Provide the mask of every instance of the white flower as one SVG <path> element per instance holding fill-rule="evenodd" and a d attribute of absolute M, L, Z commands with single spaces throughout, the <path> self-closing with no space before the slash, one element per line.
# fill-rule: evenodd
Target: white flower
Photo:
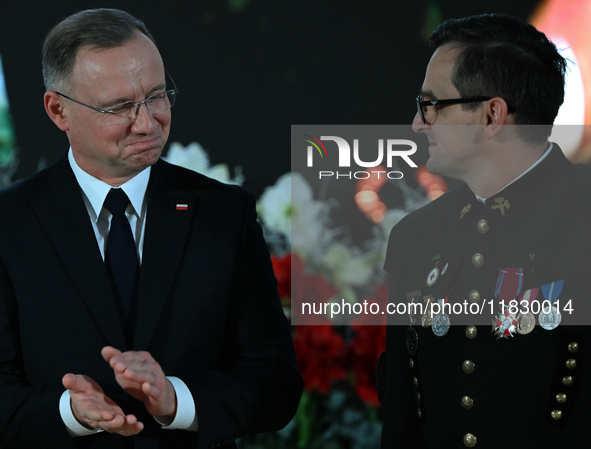
<path fill-rule="evenodd" d="M 291 240 L 292 250 L 298 252 L 302 257 L 306 258 L 315 252 L 317 253 L 323 245 L 325 241 L 332 233 L 326 229 L 325 224 L 327 220 L 328 206 L 324 203 L 313 199 L 312 189 L 308 183 L 302 175 L 294 172 L 291 177 Z"/>
<path fill-rule="evenodd" d="M 279 178 L 273 186 L 266 187 L 259 200 L 257 206 L 257 211 L 263 220 L 267 228 L 275 232 L 277 232 L 289 238 L 291 231 L 291 217 L 292 213 L 291 196 L 291 173 L 286 173 Z"/>
<path fill-rule="evenodd" d="M 291 246 L 291 250 L 298 253 L 305 258 L 313 252 L 318 250 L 320 242 L 327 236 L 323 223 L 326 210 L 324 203 L 314 200 L 311 187 L 301 174 L 293 172 L 282 175 L 274 185 L 266 188 L 261 196 L 257 206 L 257 212 L 262 219 L 267 229 L 283 235 Z"/>
<path fill-rule="evenodd" d="M 354 256 L 349 248 L 342 244 L 337 243 L 330 246 L 327 250 L 322 261 L 333 274 L 335 285 L 340 286 L 348 285 L 353 286 L 362 286 L 366 284 L 374 271 L 377 256 L 373 253 L 366 253 Z"/>
<path fill-rule="evenodd" d="M 212 167 L 207 152 L 203 149 L 201 145 L 196 142 L 191 143 L 184 148 L 180 143 L 172 142 L 166 156 L 162 158 L 168 162 L 200 173 L 211 178 L 227 184 L 235 184 L 242 185 L 243 181 L 243 177 L 240 173 L 240 167 L 236 168 L 237 175 L 231 180 L 229 170 L 227 164 L 218 164 Z"/>

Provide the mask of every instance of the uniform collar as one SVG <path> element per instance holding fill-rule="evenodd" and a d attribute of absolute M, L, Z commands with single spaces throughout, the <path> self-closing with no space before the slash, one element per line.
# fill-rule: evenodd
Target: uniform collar
<path fill-rule="evenodd" d="M 560 171 L 571 165 L 557 144 L 551 144 L 550 148 L 527 170 L 494 195 L 482 201 L 465 185 L 463 198 L 459 207 L 458 222 L 460 226 L 469 221 L 472 216 L 482 214 L 488 219 L 496 221 L 515 215 L 524 210 L 528 203 L 535 198 L 543 194 L 550 188 Z"/>

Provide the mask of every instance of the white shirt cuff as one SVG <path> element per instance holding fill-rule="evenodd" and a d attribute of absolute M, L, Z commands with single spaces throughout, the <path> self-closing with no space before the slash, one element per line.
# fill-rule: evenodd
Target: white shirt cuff
<path fill-rule="evenodd" d="M 83 426 L 74 416 L 71 406 L 71 400 L 69 390 L 65 390 L 60 398 L 59 405 L 59 409 L 62 420 L 64 423 L 69 434 L 72 438 L 82 436 L 95 434 L 103 431 L 104 430 L 89 429 Z"/>
<path fill-rule="evenodd" d="M 174 419 L 172 420 L 165 417 L 154 418 L 161 424 L 163 429 L 172 430 L 176 429 L 194 431 L 198 431 L 198 422 L 193 397 L 189 389 L 181 379 L 171 376 L 167 376 L 167 378 L 171 383 L 174 388 L 177 400 L 177 411 Z"/>

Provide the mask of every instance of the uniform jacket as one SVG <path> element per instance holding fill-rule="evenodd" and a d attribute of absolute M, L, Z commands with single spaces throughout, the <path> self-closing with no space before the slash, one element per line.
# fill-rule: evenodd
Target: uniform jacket
<path fill-rule="evenodd" d="M 438 199 L 409 215 L 394 228 L 390 237 L 385 268 L 392 276 L 390 302 L 401 303 L 420 292 L 419 301 L 424 303 L 424 298 L 446 299 L 451 303 L 484 304 L 483 313 L 461 317 L 450 314 L 451 327 L 445 336 L 436 336 L 430 327 L 422 327 L 420 315 L 413 326 L 418 336 L 417 352 L 411 355 L 406 343 L 411 317 L 392 317 L 398 325 L 388 326 L 382 447 L 470 447 L 489 448 L 512 447 L 580 447 L 587 440 L 591 398 L 591 301 L 591 237 L 588 224 L 591 219 L 591 173 L 587 167 L 572 165 L 555 144 L 550 154 L 530 172 L 481 204 L 465 184 L 460 184 Z M 559 297 L 563 320 L 554 331 L 541 328 L 536 314 L 536 327 L 526 336 L 516 332 L 499 339 L 493 331 L 500 308 L 497 299 L 512 300 L 515 296 L 497 288 L 501 273 L 508 273 L 521 283 L 519 292 L 564 282 Z M 437 265 L 440 276 L 429 287 L 427 277 Z M 538 301 L 546 299 L 539 290 Z M 569 299 L 571 312 L 565 311 Z"/>
<path fill-rule="evenodd" d="M 234 437 L 282 428 L 295 413 L 302 388 L 288 325 L 279 302 L 271 263 L 254 210 L 254 197 L 241 188 L 227 186 L 190 171 L 159 161 L 152 168 L 147 191 L 148 209 L 139 286 L 139 304 L 131 349 L 149 351 L 168 376 L 177 376 L 187 384 L 195 400 L 200 432 L 162 430 L 140 402 L 128 397 L 116 383 L 112 370 L 99 354 L 106 344 L 125 350 L 126 343 L 117 306 L 80 191 L 65 155 L 55 165 L 0 193 L 0 448 L 105 448 L 130 447 L 145 448 L 184 448 L 235 447 Z M 63 390 L 60 379 L 67 372 L 92 376 L 126 413 L 133 413 L 147 426 L 138 436 L 128 439 L 107 433 L 70 439 L 59 414 L 58 403 Z M 188 210 L 177 210 L 176 204 L 188 204 Z"/>

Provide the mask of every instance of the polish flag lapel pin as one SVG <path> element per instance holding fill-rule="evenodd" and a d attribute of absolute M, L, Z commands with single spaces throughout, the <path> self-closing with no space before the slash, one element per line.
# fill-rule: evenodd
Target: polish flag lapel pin
<path fill-rule="evenodd" d="M 188 204 L 176 204 L 176 210 L 188 210 Z"/>

